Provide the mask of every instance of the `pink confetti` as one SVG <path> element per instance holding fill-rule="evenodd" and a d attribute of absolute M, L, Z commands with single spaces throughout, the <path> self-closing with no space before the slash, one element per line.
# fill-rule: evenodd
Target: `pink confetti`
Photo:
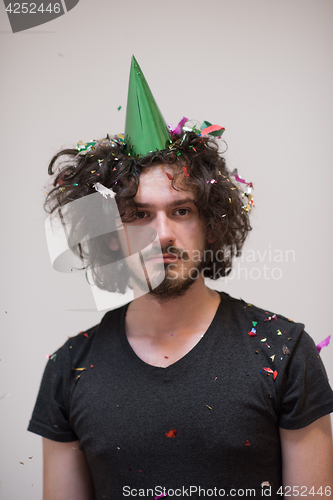
<path fill-rule="evenodd" d="M 156 496 L 154 500 L 158 500 L 158 499 L 163 497 L 167 495 L 167 493 L 162 493 L 160 496 Z"/>
<path fill-rule="evenodd" d="M 207 127 L 202 130 L 202 135 L 207 135 L 211 133 L 211 132 L 220 131 L 220 130 L 223 131 L 225 130 L 225 128 L 218 125 L 212 125 L 208 127 Z"/>
<path fill-rule="evenodd" d="M 329 336 L 318 344 L 316 345 L 318 352 L 319 354 L 321 350 L 324 347 L 329 345 L 331 336 L 330 334 Z"/>
<path fill-rule="evenodd" d="M 184 117 L 183 117 L 178 124 L 176 128 L 172 132 L 175 134 L 179 134 L 181 133 L 181 129 L 185 124 L 188 120 L 188 118 Z"/>
<path fill-rule="evenodd" d="M 272 369 L 268 367 L 264 367 L 263 370 L 267 372 L 268 373 L 269 373 L 273 374 L 273 370 Z"/>

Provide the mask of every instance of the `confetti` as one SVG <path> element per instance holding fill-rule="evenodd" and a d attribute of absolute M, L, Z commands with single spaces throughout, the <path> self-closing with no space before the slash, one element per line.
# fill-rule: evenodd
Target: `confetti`
<path fill-rule="evenodd" d="M 275 354 L 270 357 L 272 361 L 273 362 L 274 362 L 275 356 Z"/>
<path fill-rule="evenodd" d="M 164 494 L 163 492 L 160 496 L 156 496 L 154 499 L 154 500 L 158 500 L 158 499 L 163 497 L 167 495 L 168 494 L 164 492 Z"/>
<path fill-rule="evenodd" d="M 275 313 L 274 315 L 270 316 L 264 320 L 265 322 L 268 321 L 276 320 L 277 322 L 277 317 Z"/>
<path fill-rule="evenodd" d="M 122 107 L 123 106 L 118 106 L 117 110 L 120 111 Z"/>
<path fill-rule="evenodd" d="M 250 443 L 248 439 L 246 441 L 246 446 L 248 446 L 249 448 L 250 444 Z"/>
<path fill-rule="evenodd" d="M 255 327 L 257 324 L 257 322 L 256 321 L 252 321 L 253 326 Z"/>
<path fill-rule="evenodd" d="M 277 335 L 282 335 L 281 331 L 279 330 L 277 330 Z"/>
<path fill-rule="evenodd" d="M 262 369 L 268 373 L 273 374 L 274 373 L 272 369 L 268 367 L 265 367 Z"/>
<path fill-rule="evenodd" d="M 248 335 L 253 337 L 257 335 L 256 331 L 253 327 L 252 329 L 249 333 L 248 331 Z"/>
<path fill-rule="evenodd" d="M 209 134 L 213 135 L 212 133 L 216 132 L 215 133 L 214 135 L 219 135 L 220 137 L 223 133 L 225 129 L 225 128 L 218 125 L 211 125 L 207 127 L 202 129 L 201 134 L 204 135 L 209 135 Z M 207 121 L 206 123 L 208 123 Z M 219 134 L 216 134 L 217 133 Z"/>
<path fill-rule="evenodd" d="M 177 430 L 176 429 L 173 429 L 169 430 L 169 431 L 165 433 L 166 437 L 171 438 L 175 438 L 177 433 Z"/>
<path fill-rule="evenodd" d="M 173 179 L 173 175 L 172 177 L 168 172 L 166 172 L 166 176 L 167 176 L 169 180 L 173 181 L 174 177 Z"/>
<path fill-rule="evenodd" d="M 284 345 L 282 349 L 283 350 L 283 354 L 288 355 L 290 354 L 290 352 L 288 348 L 286 348 L 288 347 Z"/>
<path fill-rule="evenodd" d="M 273 374 L 273 379 L 275 380 L 278 374 L 279 373 L 275 370 Z"/>
<path fill-rule="evenodd" d="M 316 347 L 318 351 L 319 354 L 322 348 L 329 345 L 331 336 L 330 334 L 329 336 L 318 344 L 317 343 Z"/>
<path fill-rule="evenodd" d="M 211 410 L 213 409 L 208 405 L 206 403 L 206 407 L 207 407 Z"/>
<path fill-rule="evenodd" d="M 185 165 L 183 168 L 184 175 L 185 177 L 189 177 L 189 174 L 187 174 L 187 168 Z"/>
<path fill-rule="evenodd" d="M 267 340 L 267 338 L 263 338 L 262 337 L 261 342 L 266 342 Z"/>
<path fill-rule="evenodd" d="M 179 134 L 178 135 L 181 133 L 181 129 L 185 124 L 188 120 L 188 119 L 189 118 L 183 117 L 180 121 L 175 129 L 171 131 L 175 134 Z"/>
<path fill-rule="evenodd" d="M 164 356 L 166 360 L 167 359 L 170 358 L 168 356 Z"/>

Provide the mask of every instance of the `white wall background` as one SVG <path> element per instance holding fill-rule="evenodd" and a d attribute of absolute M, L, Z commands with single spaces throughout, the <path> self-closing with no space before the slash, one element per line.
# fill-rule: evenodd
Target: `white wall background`
<path fill-rule="evenodd" d="M 216 285 L 231 294 L 304 323 L 317 343 L 331 333 L 332 273 L 332 168 L 333 4 L 331 0 L 147 0 L 119 2 L 104 0 L 81 0 L 73 10 L 56 20 L 28 31 L 12 35 L 4 6 L 0 5 L 1 85 L 1 268 L 0 426 L 1 432 L 0 497 L 6 500 L 41 499 L 42 467 L 40 438 L 26 431 L 47 357 L 69 337 L 98 322 L 103 313 L 95 311 L 91 292 L 83 277 L 56 273 L 51 267 L 45 244 L 43 203 L 47 174 L 46 167 L 53 154 L 62 147 L 123 131 L 131 53 L 136 55 L 166 120 L 175 126 L 184 115 L 201 122 L 205 119 L 226 127 L 225 137 L 229 147 L 227 158 L 231 169 L 237 167 L 244 178 L 254 183 L 256 208 L 252 216 L 253 231 L 246 245 L 245 254 L 252 248 L 258 262 L 239 262 L 252 275 Z M 333 381 L 332 345 L 321 352 L 331 381 Z M 295 252 L 295 261 L 275 263 L 276 250 Z"/>

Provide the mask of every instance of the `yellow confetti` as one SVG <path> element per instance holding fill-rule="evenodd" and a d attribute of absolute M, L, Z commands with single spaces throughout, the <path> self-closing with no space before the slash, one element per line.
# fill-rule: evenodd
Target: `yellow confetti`
<path fill-rule="evenodd" d="M 279 335 L 283 335 L 282 334 L 280 330 L 277 330 L 277 334 Z"/>
<path fill-rule="evenodd" d="M 274 355 L 270 357 L 273 362 L 275 358 L 275 353 Z"/>
<path fill-rule="evenodd" d="M 206 405 L 211 411 L 212 409 L 209 405 Z"/>
<path fill-rule="evenodd" d="M 72 370 L 81 371 L 83 371 L 87 369 L 84 367 L 80 368 L 72 368 Z"/>
<path fill-rule="evenodd" d="M 268 338 L 265 338 L 261 339 L 261 342 L 265 342 L 267 339 Z"/>

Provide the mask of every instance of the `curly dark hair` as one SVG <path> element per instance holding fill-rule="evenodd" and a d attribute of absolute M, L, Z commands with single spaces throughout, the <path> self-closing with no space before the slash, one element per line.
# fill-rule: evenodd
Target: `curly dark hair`
<path fill-rule="evenodd" d="M 71 202 L 96 192 L 93 185 L 98 182 L 113 191 L 123 222 L 130 222 L 129 215 L 135 213 L 136 209 L 134 199 L 138 189 L 141 171 L 158 164 L 172 164 L 174 169 L 172 187 L 177 190 L 184 189 L 192 190 L 195 195 L 195 203 L 204 222 L 206 237 L 213 235 L 214 242 L 206 245 L 206 260 L 204 264 L 204 276 L 213 279 L 229 275 L 233 257 L 238 256 L 250 229 L 248 211 L 244 209 L 244 202 L 241 191 L 231 180 L 224 158 L 220 155 L 216 141 L 210 136 L 201 137 L 194 132 L 182 131 L 180 135 L 172 135 L 173 143 L 169 149 L 149 153 L 144 157 L 132 158 L 127 153 L 124 145 L 119 138 L 105 139 L 97 142 L 85 152 L 74 149 L 65 149 L 56 154 L 49 165 L 48 173 L 55 176 L 52 190 L 48 193 L 44 207 L 47 212 L 54 214 Z M 90 269 L 94 283 L 99 287 L 106 290 L 124 292 L 128 284 L 128 275 L 124 272 L 118 273 L 118 278 L 108 275 L 106 264 L 118 261 L 122 258 L 121 251 L 111 251 L 105 237 L 90 239 L 86 252 L 79 244 L 75 252 L 80 255 L 85 269 Z M 79 233 L 83 236 L 89 234 L 89 223 L 77 214 L 69 216 L 71 228 L 70 234 L 76 242 L 80 240 Z M 180 176 L 186 188 L 180 188 L 176 181 Z"/>

